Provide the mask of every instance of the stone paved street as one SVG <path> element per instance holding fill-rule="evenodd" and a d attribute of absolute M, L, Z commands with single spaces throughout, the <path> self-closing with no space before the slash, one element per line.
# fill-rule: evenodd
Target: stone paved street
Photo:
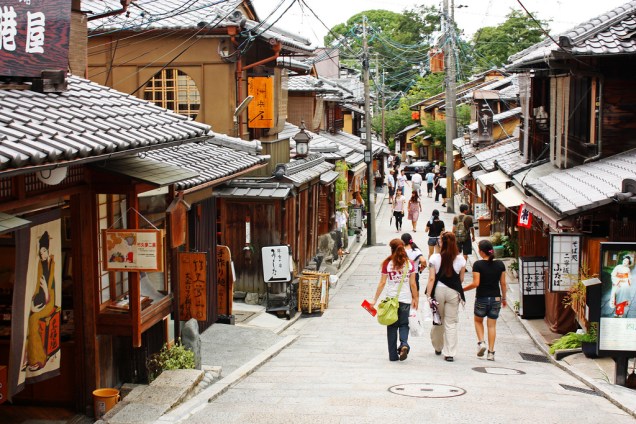
<path fill-rule="evenodd" d="M 474 291 L 468 291 L 466 309 L 460 308 L 459 352 L 452 364 L 435 355 L 428 336 L 410 338 L 411 353 L 405 362 L 388 362 L 385 330 L 360 305 L 363 299 L 372 297 L 378 281 L 380 263 L 388 254 L 388 241 L 398 235 L 389 225 L 390 209 L 385 200 L 378 218 L 377 246 L 362 249 L 331 294 L 329 307 L 322 316 L 303 317 L 281 335 L 298 335 L 298 340 L 188 419 L 188 423 L 374 423 L 390 420 L 407 423 L 435 422 L 440 423 L 592 423 L 609 422 L 613 424 L 634 423 L 634 418 L 588 388 L 569 374 L 549 363 L 532 361 L 532 354 L 544 358 L 510 309 L 506 308 L 499 319 L 495 363 L 476 357 L 476 341 L 472 319 Z M 421 247 L 426 248 L 424 226 L 435 204 L 426 196 L 415 239 Z M 441 213 L 448 229 L 453 221 L 450 215 Z M 410 232 L 411 224 L 405 221 L 404 229 Z M 408 384 L 391 392 L 390 387 Z M 519 353 L 531 354 L 525 359 Z"/>

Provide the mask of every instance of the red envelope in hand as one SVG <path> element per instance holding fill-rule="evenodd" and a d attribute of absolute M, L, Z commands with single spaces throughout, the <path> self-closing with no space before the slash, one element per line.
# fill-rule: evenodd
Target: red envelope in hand
<path fill-rule="evenodd" d="M 366 299 L 362 302 L 361 306 L 366 310 L 374 317 L 376 316 L 377 312 L 377 311 Z"/>

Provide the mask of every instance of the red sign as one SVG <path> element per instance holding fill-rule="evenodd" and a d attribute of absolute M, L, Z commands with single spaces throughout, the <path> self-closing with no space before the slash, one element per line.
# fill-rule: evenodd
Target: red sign
<path fill-rule="evenodd" d="M 179 320 L 186 321 L 193 317 L 198 321 L 205 321 L 207 318 L 207 258 L 205 253 L 190 253 L 182 252 L 178 254 L 179 278 Z"/>
<path fill-rule="evenodd" d="M 519 205 L 517 226 L 520 227 L 527 228 L 531 228 L 532 224 L 532 214 L 529 210 L 524 203 L 521 203 L 520 207 Z"/>
<path fill-rule="evenodd" d="M 66 72 L 68 68 L 68 55 L 71 11 L 71 0 L 4 0 L 0 10 L 0 76 L 40 77 L 43 70 L 62 70 Z"/>

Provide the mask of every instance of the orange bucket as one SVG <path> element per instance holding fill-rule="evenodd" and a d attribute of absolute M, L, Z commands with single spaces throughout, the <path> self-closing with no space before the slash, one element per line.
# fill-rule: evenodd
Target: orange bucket
<path fill-rule="evenodd" d="M 101 389 L 97 389 L 92 392 L 94 401 L 95 418 L 99 419 L 109 411 L 114 405 L 120 401 L 120 394 L 119 390 L 110 388 L 105 388 Z"/>

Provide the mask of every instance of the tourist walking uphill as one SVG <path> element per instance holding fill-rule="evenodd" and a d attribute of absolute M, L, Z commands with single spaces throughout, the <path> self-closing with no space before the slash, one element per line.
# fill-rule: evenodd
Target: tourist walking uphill
<path fill-rule="evenodd" d="M 420 285 L 419 281 L 420 273 L 426 268 L 427 264 L 426 258 L 425 258 L 423 253 L 415 243 L 412 237 L 409 233 L 405 233 L 401 235 L 401 239 L 404 243 L 408 258 L 413 262 L 416 270 L 416 284 L 418 292 L 420 291 Z"/>
<path fill-rule="evenodd" d="M 457 352 L 457 329 L 459 304 L 465 304 L 465 298 L 462 286 L 465 270 L 466 260 L 459 254 L 454 233 L 446 232 L 440 236 L 440 253 L 433 254 L 429 260 L 429 278 L 426 290 L 427 295 L 438 302 L 438 307 L 443 325 L 433 325 L 431 331 L 431 341 L 436 354 L 439 355 L 443 354 L 446 361 L 452 362 Z"/>
<path fill-rule="evenodd" d="M 392 169 L 391 169 L 387 178 L 387 182 L 389 195 L 389 204 L 392 204 L 395 192 L 395 186 L 396 182 L 394 176 L 394 172 L 396 172 Z"/>
<path fill-rule="evenodd" d="M 400 233 L 402 226 L 402 221 L 406 207 L 406 199 L 403 195 L 400 190 L 398 190 L 395 197 L 392 208 L 394 217 L 396 222 L 396 232 Z"/>
<path fill-rule="evenodd" d="M 430 218 L 427 222 L 426 226 L 426 230 L 429 238 L 427 243 L 429 248 L 429 257 L 434 253 L 439 252 L 439 238 L 441 234 L 445 229 L 445 225 L 443 221 L 439 218 L 439 211 L 436 209 L 434 209 Z"/>
<path fill-rule="evenodd" d="M 472 244 L 475 240 L 474 223 L 472 215 L 467 215 L 469 208 L 467 204 L 460 204 L 460 214 L 454 217 L 452 231 L 457 241 L 459 252 L 464 254 L 464 259 L 468 259 L 468 255 L 472 254 Z"/>
<path fill-rule="evenodd" d="M 492 243 L 487 240 L 481 240 L 478 245 L 478 254 L 482 259 L 475 262 L 473 266 L 473 282 L 464 288 L 464 292 L 475 288 L 477 289 L 474 310 L 474 322 L 478 343 L 477 356 L 482 357 L 486 350 L 486 343 L 484 337 L 484 329 L 483 320 L 487 316 L 488 340 L 488 349 L 487 360 L 495 361 L 496 322 L 502 306 L 506 307 L 506 291 L 505 264 L 499 260 L 494 260 L 494 249 Z"/>
<path fill-rule="evenodd" d="M 409 260 L 402 239 L 393 239 L 390 243 L 391 254 L 383 261 L 381 269 L 381 276 L 371 305 L 375 305 L 386 285 L 386 297 L 398 297 L 399 302 L 398 317 L 396 322 L 387 326 L 387 338 L 389 357 L 389 361 L 405 360 L 411 348 L 408 343 L 409 327 L 408 319 L 411 306 L 417 310 L 419 294 L 416 285 L 415 275 L 416 269 L 413 263 Z M 398 333 L 399 335 L 399 346 L 398 343 Z"/>
<path fill-rule="evenodd" d="M 417 223 L 419 216 L 419 214 L 422 210 L 422 206 L 420 201 L 418 192 L 414 188 L 408 203 L 408 218 L 412 224 L 412 228 L 413 232 L 417 232 Z"/>

